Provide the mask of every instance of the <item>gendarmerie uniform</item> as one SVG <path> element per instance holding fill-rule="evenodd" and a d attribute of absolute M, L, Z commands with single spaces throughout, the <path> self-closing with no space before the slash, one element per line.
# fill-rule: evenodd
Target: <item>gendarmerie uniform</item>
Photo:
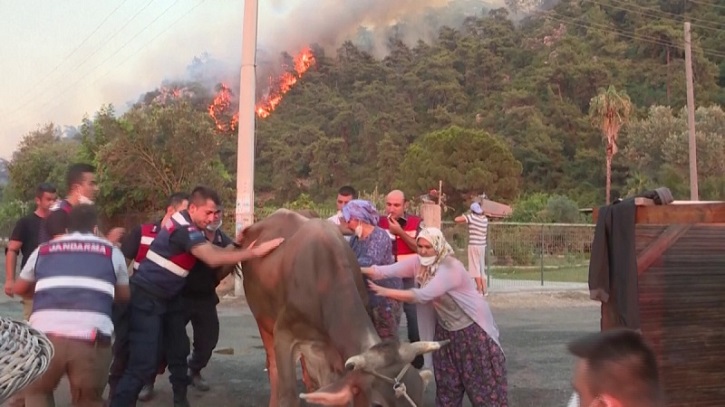
<path fill-rule="evenodd" d="M 146 380 L 154 374 L 158 366 L 158 353 L 163 348 L 168 365 L 175 403 L 186 402 L 186 393 L 190 381 L 187 372 L 187 356 L 189 352 L 189 342 L 185 327 L 185 316 L 182 299 L 180 295 L 189 273 L 197 262 L 196 258 L 191 252 L 192 248 L 198 245 L 207 243 L 204 233 L 192 224 L 188 211 L 184 210 L 174 214 L 161 229 L 151 244 L 146 255 L 131 278 L 131 294 L 129 324 L 129 334 L 130 356 L 128 365 L 116 388 L 115 392 L 111 399 L 110 407 L 128 407 L 135 402 Z"/>

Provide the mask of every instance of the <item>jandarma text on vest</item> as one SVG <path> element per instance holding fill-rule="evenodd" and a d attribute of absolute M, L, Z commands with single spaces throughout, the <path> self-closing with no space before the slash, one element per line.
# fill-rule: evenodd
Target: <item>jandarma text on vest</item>
<path fill-rule="evenodd" d="M 41 254 L 55 253 L 60 252 L 76 252 L 95 253 L 107 256 L 110 256 L 111 252 L 111 248 L 108 246 L 101 243 L 83 242 L 58 242 L 56 243 L 50 243 L 44 246 L 42 246 L 40 250 Z"/>

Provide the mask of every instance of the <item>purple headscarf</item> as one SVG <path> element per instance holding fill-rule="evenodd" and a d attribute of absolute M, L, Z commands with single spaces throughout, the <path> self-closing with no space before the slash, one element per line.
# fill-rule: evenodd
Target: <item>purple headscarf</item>
<path fill-rule="evenodd" d="M 370 202 L 365 200 L 356 199 L 349 202 L 343 206 L 342 211 L 343 218 L 348 222 L 352 219 L 356 219 L 368 224 L 375 226 L 378 226 L 379 216 L 377 210 Z"/>

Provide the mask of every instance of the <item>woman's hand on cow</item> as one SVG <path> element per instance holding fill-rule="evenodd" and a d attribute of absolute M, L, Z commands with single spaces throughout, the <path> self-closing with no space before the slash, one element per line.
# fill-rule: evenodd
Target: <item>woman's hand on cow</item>
<path fill-rule="evenodd" d="M 285 240 L 280 237 L 267 241 L 256 246 L 256 241 L 252 242 L 253 243 L 249 246 L 249 250 L 253 257 L 263 257 L 276 248 Z"/>
<path fill-rule="evenodd" d="M 361 273 L 366 276 L 371 277 L 374 273 L 371 267 L 361 267 Z"/>
<path fill-rule="evenodd" d="M 368 281 L 368 285 L 371 290 L 372 291 L 376 294 L 383 297 L 387 296 L 388 289 L 384 287 L 380 286 L 376 284 L 372 281 Z"/>

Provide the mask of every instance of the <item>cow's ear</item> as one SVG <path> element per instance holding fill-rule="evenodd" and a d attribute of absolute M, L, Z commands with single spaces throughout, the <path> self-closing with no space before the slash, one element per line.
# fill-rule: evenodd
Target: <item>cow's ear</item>
<path fill-rule="evenodd" d="M 321 388 L 314 392 L 310 393 L 302 393 L 298 396 L 310 403 L 321 405 L 330 405 L 334 406 L 343 405 L 348 405 L 359 392 L 359 388 L 348 381 L 340 380 Z"/>

